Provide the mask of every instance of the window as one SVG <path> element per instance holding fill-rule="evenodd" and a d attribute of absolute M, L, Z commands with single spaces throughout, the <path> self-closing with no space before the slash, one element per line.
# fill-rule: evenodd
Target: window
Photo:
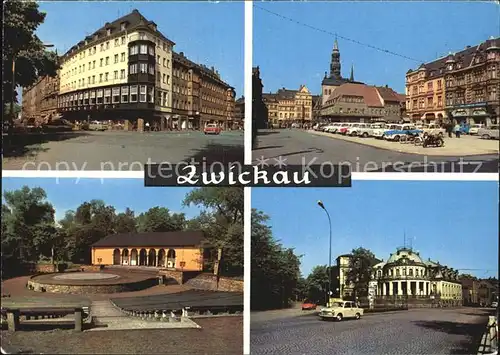
<path fill-rule="evenodd" d="M 166 83 L 166 74 L 163 74 L 163 83 Z"/>
<path fill-rule="evenodd" d="M 89 71 L 92 67 L 91 64 L 93 63 L 89 62 L 88 61 L 88 65 Z"/>
<path fill-rule="evenodd" d="M 124 22 L 120 24 L 120 27 L 121 31 L 125 30 L 126 26 L 126 23 Z"/>
<path fill-rule="evenodd" d="M 92 48 L 89 48 L 88 50 L 88 54 L 91 55 L 92 53 Z"/>
<path fill-rule="evenodd" d="M 82 72 L 85 72 L 85 64 L 83 64 L 82 67 Z"/>
<path fill-rule="evenodd" d="M 105 60 L 105 65 L 109 65 L 109 57 L 106 57 Z"/>
<path fill-rule="evenodd" d="M 95 84 L 95 75 L 93 75 L 92 78 L 92 84 Z"/>
<path fill-rule="evenodd" d="M 155 53 L 154 47 L 152 46 L 148 46 L 149 54 L 150 55 L 154 57 Z"/>
<path fill-rule="evenodd" d="M 147 45 L 140 45 L 140 54 L 147 54 L 148 52 Z"/>
<path fill-rule="evenodd" d="M 146 102 L 147 100 L 147 87 L 142 85 L 140 87 L 140 102 Z"/>
<path fill-rule="evenodd" d="M 129 74 L 137 74 L 137 64 L 131 64 L 129 67 Z"/>
<path fill-rule="evenodd" d="M 139 38 L 140 40 L 144 40 L 146 37 L 145 38 L 145 33 L 143 32 L 139 32 Z"/>
<path fill-rule="evenodd" d="M 119 40 L 117 37 L 114 41 L 114 45 L 115 47 L 119 46 Z"/>
<path fill-rule="evenodd" d="M 169 91 L 163 93 L 164 96 L 163 101 L 163 103 L 166 108 L 169 104 L 169 100 L 168 99 L 169 97 L 168 92 Z"/>
<path fill-rule="evenodd" d="M 91 91 L 90 94 L 90 103 L 91 105 L 95 105 L 96 101 L 96 93 L 95 91 Z"/>
<path fill-rule="evenodd" d="M 99 74 L 99 83 L 102 83 L 103 79 L 103 74 L 101 74 L 103 73 Z"/>
<path fill-rule="evenodd" d="M 100 67 L 104 66 L 103 65 L 103 63 L 104 59 L 102 57 L 100 60 Z"/>
<path fill-rule="evenodd" d="M 118 79 L 118 72 L 116 69 L 114 72 L 114 79 Z"/>
<path fill-rule="evenodd" d="M 135 46 L 131 46 L 129 49 L 129 55 L 134 55 L 138 54 L 138 47 L 136 44 Z"/>
<path fill-rule="evenodd" d="M 166 67 L 166 58 L 163 58 L 163 66 Z"/>
<path fill-rule="evenodd" d="M 109 45 L 109 41 L 107 41 L 106 44 L 106 49 L 109 49 L 110 43 Z"/>
<path fill-rule="evenodd" d="M 150 75 L 154 75 L 155 74 L 155 70 L 154 65 L 150 64 L 149 67 L 149 73 Z"/>
<path fill-rule="evenodd" d="M 159 66 L 161 58 L 160 55 L 157 55 L 157 62 L 156 62 Z"/>
<path fill-rule="evenodd" d="M 118 87 L 112 89 L 112 103 L 115 104 L 120 102 L 120 88 Z"/>
<path fill-rule="evenodd" d="M 110 104 L 111 102 L 111 88 L 110 90 L 109 88 L 104 90 L 104 103 L 106 104 Z"/>
<path fill-rule="evenodd" d="M 107 29 L 107 35 L 108 37 L 111 33 L 111 29 Z"/>
<path fill-rule="evenodd" d="M 109 77 L 109 73 L 107 71 L 105 74 L 105 82 L 107 82 Z"/>
<path fill-rule="evenodd" d="M 126 42 L 126 38 L 127 37 L 123 36 L 121 38 L 121 43 L 123 46 Z"/>
<path fill-rule="evenodd" d="M 94 60 L 92 64 L 94 65 L 92 65 L 93 69 L 95 69 L 96 61 Z"/>
<path fill-rule="evenodd" d="M 122 86 L 121 89 L 121 102 L 124 103 L 128 103 L 128 97 L 129 93 L 128 86 Z"/>
<path fill-rule="evenodd" d="M 102 42 L 100 45 L 100 50 L 101 52 L 104 51 L 104 45 Z"/>
<path fill-rule="evenodd" d="M 119 55 L 117 54 L 115 54 L 114 57 L 114 62 L 115 64 L 118 63 L 119 59 Z"/>
<path fill-rule="evenodd" d="M 170 68 L 170 60 L 167 60 L 167 68 Z"/>
<path fill-rule="evenodd" d="M 163 43 L 163 50 L 166 51 L 167 51 L 167 45 L 164 41 Z"/>
<path fill-rule="evenodd" d="M 125 62 L 125 53 L 123 53 L 125 52 L 121 53 L 121 62 Z"/>
<path fill-rule="evenodd" d="M 125 78 L 125 69 L 122 69 L 120 72 L 120 78 L 123 79 Z"/>
<path fill-rule="evenodd" d="M 130 102 L 137 102 L 138 96 L 138 86 L 136 85 L 134 85 L 130 87 Z"/>
<path fill-rule="evenodd" d="M 89 92 L 85 92 L 84 95 L 84 105 L 89 105 Z"/>
<path fill-rule="evenodd" d="M 140 63 L 139 66 L 139 72 L 142 73 L 147 73 L 148 67 L 147 63 Z"/>
<path fill-rule="evenodd" d="M 166 83 L 169 84 L 170 84 L 170 77 L 171 76 L 167 75 L 167 79 Z"/>
<path fill-rule="evenodd" d="M 101 89 L 99 90 L 97 90 L 97 104 L 102 104 L 103 102 L 103 90 Z"/>

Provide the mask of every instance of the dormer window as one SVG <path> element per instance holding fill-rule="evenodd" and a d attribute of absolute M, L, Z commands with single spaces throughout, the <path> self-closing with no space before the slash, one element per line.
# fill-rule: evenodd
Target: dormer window
<path fill-rule="evenodd" d="M 99 37 L 99 35 L 97 34 L 94 35 L 94 40 L 97 40 Z"/>
<path fill-rule="evenodd" d="M 111 29 L 108 28 L 107 31 L 107 36 L 110 36 L 111 34 Z"/>
<path fill-rule="evenodd" d="M 120 27 L 121 31 L 125 30 L 126 28 L 126 23 L 124 22 L 120 24 Z"/>

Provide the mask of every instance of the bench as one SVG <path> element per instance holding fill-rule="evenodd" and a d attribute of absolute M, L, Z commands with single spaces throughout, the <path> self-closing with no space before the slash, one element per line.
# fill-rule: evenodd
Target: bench
<path fill-rule="evenodd" d="M 36 319 L 37 323 L 46 322 L 53 322 L 53 318 L 63 317 L 69 315 L 74 315 L 74 317 L 75 331 L 83 331 L 83 317 L 84 311 L 83 307 L 42 307 L 39 306 L 35 307 L 6 307 L 1 309 L 2 316 L 6 315 L 8 330 L 11 331 L 17 331 L 20 327 L 20 317 L 25 316 L 28 322 L 32 317 Z"/>

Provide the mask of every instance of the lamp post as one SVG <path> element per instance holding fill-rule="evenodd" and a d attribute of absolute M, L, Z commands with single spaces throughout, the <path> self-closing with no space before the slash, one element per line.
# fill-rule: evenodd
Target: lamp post
<path fill-rule="evenodd" d="M 12 61 L 12 95 L 10 105 L 10 114 L 11 120 L 10 124 L 12 125 L 14 120 L 14 113 L 13 111 L 14 107 L 14 103 L 16 87 L 15 73 L 17 56 L 16 54 L 13 54 Z M 42 44 L 43 47 L 46 48 L 54 47 L 54 45 L 52 44 Z"/>
<path fill-rule="evenodd" d="M 327 307 L 329 303 L 329 299 L 331 296 L 331 286 L 332 282 L 331 277 L 331 267 L 332 249 L 331 245 L 332 241 L 332 230 L 331 219 L 328 211 L 321 200 L 318 200 L 317 204 L 324 210 L 327 215 L 329 223 L 329 252 L 328 273 L 328 302 Z"/>

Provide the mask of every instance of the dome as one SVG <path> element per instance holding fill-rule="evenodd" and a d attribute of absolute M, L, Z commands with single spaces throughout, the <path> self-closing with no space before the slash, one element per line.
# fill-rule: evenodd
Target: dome
<path fill-rule="evenodd" d="M 402 259 L 405 259 L 410 260 L 413 262 L 419 263 L 423 263 L 423 261 L 419 255 L 419 253 L 412 250 L 413 249 L 405 248 L 398 248 L 396 253 L 392 254 L 391 255 L 387 261 L 387 264 L 389 264 L 397 262 Z"/>

